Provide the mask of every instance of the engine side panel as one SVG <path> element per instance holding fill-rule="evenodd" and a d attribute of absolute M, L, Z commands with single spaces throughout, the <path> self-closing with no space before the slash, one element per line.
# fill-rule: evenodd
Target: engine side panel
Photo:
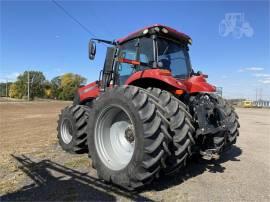
<path fill-rule="evenodd" d="M 100 92 L 100 87 L 99 89 L 98 81 L 96 81 L 91 83 L 90 83 L 85 86 L 78 89 L 78 93 L 80 98 L 80 102 L 82 102 L 88 100 L 94 99 L 99 96 Z"/>
<path fill-rule="evenodd" d="M 189 93 L 207 92 L 216 92 L 216 87 L 208 83 L 207 82 L 203 75 L 199 75 L 201 76 L 193 76 L 186 80 L 181 80 L 181 81 L 186 87 Z"/>

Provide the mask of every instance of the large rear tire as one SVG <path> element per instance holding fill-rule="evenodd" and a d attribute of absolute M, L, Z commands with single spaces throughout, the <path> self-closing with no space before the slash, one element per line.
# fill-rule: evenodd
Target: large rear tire
<path fill-rule="evenodd" d="M 89 120 L 88 129 L 92 135 L 88 135 L 88 145 L 92 159 L 92 166 L 97 169 L 98 177 L 106 181 L 113 183 L 129 189 L 135 189 L 151 182 L 154 178 L 159 176 L 162 164 L 166 157 L 166 140 L 165 136 L 162 132 L 162 119 L 159 115 L 159 111 L 154 100 L 141 89 L 134 86 L 114 87 L 100 96 L 94 107 L 94 113 Z"/>
<path fill-rule="evenodd" d="M 167 130 L 170 135 L 172 139 L 171 144 L 168 146 L 172 154 L 171 156 L 167 158 L 166 162 L 167 168 L 164 169 L 165 174 L 171 174 L 176 172 L 182 167 L 186 165 L 186 161 L 188 157 L 192 154 L 191 150 L 191 146 L 195 143 L 193 136 L 195 130 L 192 124 L 192 117 L 188 111 L 188 109 L 186 105 L 170 93 L 164 90 L 157 88 L 148 88 L 147 90 L 153 95 L 157 98 L 159 103 L 164 109 L 163 114 L 165 116 L 169 123 L 167 127 Z"/>
<path fill-rule="evenodd" d="M 58 136 L 59 143 L 63 150 L 64 150 L 70 153 L 85 153 L 88 151 L 87 142 L 87 126 L 88 118 L 90 114 L 88 107 L 79 105 L 72 105 L 67 107 L 62 110 L 60 115 L 59 116 L 58 125 L 57 129 L 58 133 L 57 138 Z"/>

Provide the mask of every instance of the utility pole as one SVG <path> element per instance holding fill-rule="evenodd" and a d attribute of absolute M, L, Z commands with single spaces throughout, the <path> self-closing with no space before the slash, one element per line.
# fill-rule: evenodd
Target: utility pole
<path fill-rule="evenodd" d="M 28 101 L 30 101 L 30 75 L 28 70 L 28 83 L 27 81 L 28 87 Z"/>
<path fill-rule="evenodd" d="M 257 86 L 256 89 L 256 102 L 257 102 L 258 90 Z"/>
<path fill-rule="evenodd" d="M 6 97 L 8 97 L 8 79 L 6 79 Z"/>
<path fill-rule="evenodd" d="M 4 96 L 3 90 L 4 86 L 2 84 L 1 86 L 1 97 Z"/>

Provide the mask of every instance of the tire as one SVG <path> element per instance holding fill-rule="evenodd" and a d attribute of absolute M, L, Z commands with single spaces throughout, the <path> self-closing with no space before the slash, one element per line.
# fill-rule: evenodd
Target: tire
<path fill-rule="evenodd" d="M 88 135 L 88 145 L 92 160 L 93 167 L 97 169 L 98 176 L 102 179 L 130 190 L 149 184 L 154 178 L 159 176 L 162 165 L 166 157 L 166 138 L 162 131 L 162 119 L 159 115 L 159 111 L 153 99 L 146 94 L 141 88 L 133 86 L 122 86 L 110 89 L 100 96 L 93 109 L 94 113 L 89 119 L 88 130 L 92 135 Z M 129 123 L 129 126 L 123 129 L 119 125 L 117 132 L 117 138 L 120 138 L 123 131 L 127 142 L 126 131 L 131 128 L 133 137 L 133 141 L 128 142 L 133 147 L 130 152 L 117 152 L 113 145 L 117 145 L 118 141 L 113 141 L 114 134 L 114 126 L 120 122 Z M 107 133 L 109 130 L 109 135 L 103 135 Z M 110 136 L 110 139 L 105 137 Z"/>
<path fill-rule="evenodd" d="M 222 126 L 226 130 L 220 130 L 213 133 L 206 134 L 197 136 L 195 140 L 198 147 L 198 151 L 199 153 L 215 149 L 215 154 L 219 155 L 226 150 L 230 148 L 232 144 L 236 143 L 236 139 L 239 134 L 238 128 L 240 127 L 238 120 L 238 116 L 232 107 L 221 97 L 217 95 L 213 94 L 209 94 L 199 94 L 195 97 L 191 97 L 191 104 L 190 108 L 194 117 L 194 122 L 198 124 L 194 126 L 197 130 L 200 129 L 197 118 L 198 114 L 197 113 L 198 109 L 194 111 L 193 109 L 198 108 L 195 106 L 203 106 L 206 108 L 203 110 L 208 110 L 213 117 L 207 118 L 207 128 L 214 129 Z M 203 114 L 199 116 L 204 116 Z"/>
<path fill-rule="evenodd" d="M 80 103 L 80 98 L 79 93 L 77 90 L 74 94 L 73 103 L 73 105 L 79 105 Z"/>
<path fill-rule="evenodd" d="M 191 147 L 195 142 L 193 136 L 195 130 L 192 124 L 192 117 L 188 111 L 188 109 L 186 105 L 170 93 L 164 90 L 157 88 L 148 88 L 147 90 L 153 95 L 157 98 L 159 103 L 162 107 L 164 109 L 163 114 L 168 121 L 167 129 L 168 133 L 171 137 L 171 144 L 168 145 L 172 155 L 168 157 L 166 162 L 167 168 L 164 169 L 165 174 L 171 174 L 176 172 L 182 167 L 186 165 L 186 161 L 188 157 L 192 155 Z"/>
<path fill-rule="evenodd" d="M 221 136 L 222 135 L 216 135 L 218 136 L 214 137 L 214 142 L 220 149 L 222 151 L 228 150 L 232 145 L 236 143 L 237 137 L 238 135 L 239 137 L 239 132 L 238 128 L 240 127 L 239 120 L 238 122 L 239 117 L 235 111 L 235 109 L 226 102 L 222 97 L 218 96 L 217 97 L 218 103 L 218 107 L 222 109 L 223 110 L 228 121 L 228 126 L 229 124 L 228 130 L 226 133 Z"/>
<path fill-rule="evenodd" d="M 58 125 L 57 129 L 58 133 L 57 138 L 58 136 L 59 143 L 63 150 L 64 150 L 70 153 L 79 153 L 77 154 L 85 153 L 88 151 L 87 142 L 87 124 L 90 113 L 90 109 L 88 107 L 80 105 L 72 105 L 67 107 L 62 110 L 60 115 L 59 116 Z"/>

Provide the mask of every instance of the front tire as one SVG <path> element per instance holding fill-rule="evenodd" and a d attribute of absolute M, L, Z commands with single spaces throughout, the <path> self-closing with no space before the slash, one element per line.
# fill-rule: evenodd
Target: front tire
<path fill-rule="evenodd" d="M 224 112 L 228 121 L 230 126 L 229 125 L 228 130 L 225 137 L 220 137 L 222 138 L 217 137 L 216 140 L 214 137 L 214 142 L 216 142 L 220 147 L 222 144 L 222 150 L 226 150 L 230 149 L 231 146 L 236 143 L 237 139 L 237 138 L 239 135 L 239 129 L 238 129 L 240 126 L 239 121 L 239 117 L 235 111 L 235 109 L 225 100 L 221 97 L 219 96 L 217 97 L 218 103 L 218 107 L 222 109 Z"/>
<path fill-rule="evenodd" d="M 58 133 L 57 138 L 58 136 L 59 143 L 63 150 L 64 150 L 70 153 L 79 153 L 77 154 L 85 153 L 88 151 L 87 142 L 87 122 L 90 115 L 90 110 L 88 107 L 79 105 L 72 105 L 67 107 L 62 110 L 60 115 L 59 116 L 58 125 L 57 129 Z"/>
<path fill-rule="evenodd" d="M 88 143 L 93 165 L 97 170 L 98 176 L 105 181 L 113 183 L 129 189 L 135 189 L 151 182 L 154 178 L 158 176 L 162 166 L 162 162 L 166 156 L 164 148 L 164 144 L 166 144 L 165 137 L 161 129 L 162 121 L 158 114 L 158 110 L 152 99 L 140 88 L 133 86 L 126 86 L 124 87 L 115 87 L 109 90 L 102 95 L 100 97 L 94 108 L 94 115 L 90 118 L 88 126 L 91 134 L 94 134 L 88 136 Z"/>

